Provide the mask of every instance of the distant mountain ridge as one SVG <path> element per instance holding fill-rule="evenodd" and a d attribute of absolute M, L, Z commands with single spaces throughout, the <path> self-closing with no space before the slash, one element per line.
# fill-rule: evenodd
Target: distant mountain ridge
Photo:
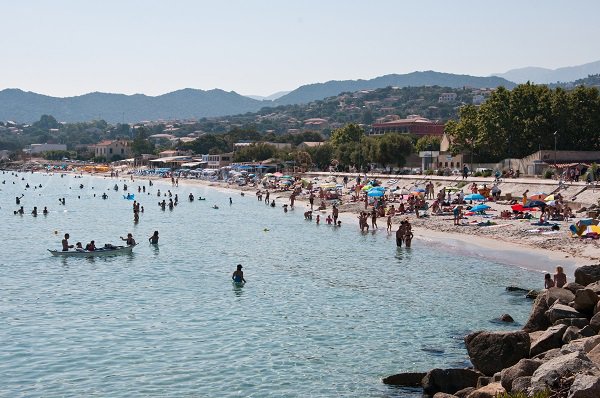
<path fill-rule="evenodd" d="M 14 89 L 7 89 L 0 91 L 0 120 L 13 120 L 19 122 L 32 122 L 38 120 L 42 114 L 53 115 L 58 121 L 75 122 L 103 119 L 110 123 L 128 122 L 136 122 L 144 120 L 175 119 L 199 119 L 205 117 L 215 117 L 255 112 L 264 107 L 307 103 L 313 101 L 335 96 L 343 92 L 350 92 L 389 87 L 398 87 L 437 86 L 455 88 L 467 87 L 482 88 L 502 87 L 513 88 L 516 84 L 499 77 L 480 77 L 427 71 L 404 74 L 391 74 L 368 80 L 333 81 L 304 85 L 274 100 L 258 100 L 232 92 L 215 89 L 207 91 L 188 88 L 153 97 L 142 94 L 128 95 L 95 92 L 73 97 L 60 98 Z M 272 97 L 283 93 L 274 93 Z"/>
<path fill-rule="evenodd" d="M 30 122 L 38 120 L 43 113 L 53 115 L 57 120 L 67 122 L 87 121 L 97 119 L 103 119 L 110 123 L 127 122 L 135 122 L 143 120 L 176 119 L 181 119 L 223 116 L 248 112 L 254 112 L 271 103 L 256 100 L 240 95 L 234 92 L 227 92 L 217 89 L 206 91 L 188 88 L 153 97 L 141 94 L 127 95 L 95 92 L 73 97 L 60 98 L 48 96 L 16 89 L 7 89 L 0 91 L 0 120 L 12 120 L 24 122 Z"/>
<path fill-rule="evenodd" d="M 331 81 L 324 83 L 317 83 L 302 86 L 281 97 L 273 102 L 277 105 L 286 105 L 304 103 L 337 95 L 343 92 L 353 92 L 362 90 L 382 88 L 390 86 L 397 87 L 438 86 L 456 88 L 464 87 L 485 88 L 492 88 L 503 86 L 510 89 L 516 86 L 516 84 L 503 78 L 495 76 L 481 77 L 466 75 L 461 75 L 431 71 L 424 71 L 405 74 L 391 74 L 378 77 L 368 80 L 357 80 Z"/>
<path fill-rule="evenodd" d="M 600 60 L 595 62 L 587 63 L 582 65 L 565 67 L 555 69 L 551 69 L 536 67 L 527 67 L 510 70 L 504 73 L 498 73 L 491 75 L 504 78 L 519 84 L 529 81 L 538 84 L 547 84 L 559 82 L 570 82 L 587 77 L 589 75 L 600 74 Z"/>

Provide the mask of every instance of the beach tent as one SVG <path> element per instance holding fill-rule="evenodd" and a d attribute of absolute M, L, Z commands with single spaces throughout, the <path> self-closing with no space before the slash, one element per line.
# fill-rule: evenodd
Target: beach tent
<path fill-rule="evenodd" d="M 526 208 L 539 207 L 544 207 L 548 205 L 544 202 L 540 200 L 529 200 L 524 207 Z"/>
<path fill-rule="evenodd" d="M 483 204 L 479 204 L 477 205 L 472 207 L 471 210 L 473 212 L 478 212 L 486 210 L 491 208 L 490 206 Z"/>
<path fill-rule="evenodd" d="M 534 201 L 538 201 L 547 200 L 545 199 L 548 195 L 547 194 L 542 192 L 537 192 L 539 193 L 535 193 L 527 198 L 531 199 L 530 200 Z"/>

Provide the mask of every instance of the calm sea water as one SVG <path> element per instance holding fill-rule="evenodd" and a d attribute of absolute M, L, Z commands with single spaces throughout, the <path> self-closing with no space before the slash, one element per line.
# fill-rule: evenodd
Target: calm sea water
<path fill-rule="evenodd" d="M 0 176 L 0 217 L 4 231 L 0 267 L 0 395 L 4 397 L 123 397 L 140 396 L 163 397 L 296 397 L 413 397 L 416 393 L 383 385 L 380 378 L 403 371 L 421 371 L 436 367 L 461 367 L 469 364 L 462 337 L 472 330 L 518 328 L 526 319 L 532 303 L 504 291 L 507 285 L 538 287 L 541 274 L 477 258 L 465 257 L 447 248 L 416 239 L 412 249 L 399 249 L 383 229 L 363 236 L 354 223 L 335 228 L 304 221 L 301 208 L 284 214 L 280 206 L 271 209 L 253 196 L 219 192 L 206 187 L 187 186 L 171 187 L 167 181 L 154 183 L 149 195 L 134 193 L 146 209 L 135 226 L 130 202 L 112 190 L 115 180 L 85 177 L 6 173 Z M 114 243 L 131 231 L 139 244 L 131 255 L 88 259 L 51 257 L 46 248 L 58 248 L 64 232 L 71 234 L 71 242 Z M 157 188 L 179 194 L 180 204 L 172 211 L 158 209 Z M 242 262 L 248 283 L 241 289 L 231 285 L 231 272 Z M 514 326 L 500 325 L 491 320 L 508 312 L 520 323 Z M 15 198 L 24 192 L 25 216 L 13 215 Z M 152 247 L 146 241 L 155 229 L 160 231 L 160 246 Z M 50 215 L 34 217 L 29 214 L 33 206 L 50 209 Z M 189 203 L 186 196 L 191 192 L 208 200 Z M 129 192 L 146 182 L 140 180 L 129 184 Z M 101 192 L 108 192 L 109 200 L 100 199 Z M 57 202 L 60 197 L 67 199 L 64 207 Z"/>

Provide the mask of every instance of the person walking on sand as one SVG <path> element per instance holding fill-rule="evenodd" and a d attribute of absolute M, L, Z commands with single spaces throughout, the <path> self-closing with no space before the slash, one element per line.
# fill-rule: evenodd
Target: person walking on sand
<path fill-rule="evenodd" d="M 232 277 L 233 282 L 240 284 L 242 283 L 246 283 L 246 281 L 244 278 L 243 272 L 242 269 L 243 268 L 241 264 L 238 264 L 237 267 L 236 271 L 233 272 Z"/>
<path fill-rule="evenodd" d="M 567 283 L 567 278 L 562 266 L 557 266 L 556 268 L 556 272 L 554 275 L 553 280 L 556 287 L 560 288 L 564 287 Z"/>

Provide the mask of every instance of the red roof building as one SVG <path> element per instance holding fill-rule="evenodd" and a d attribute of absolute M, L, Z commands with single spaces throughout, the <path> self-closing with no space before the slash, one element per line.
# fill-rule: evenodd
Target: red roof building
<path fill-rule="evenodd" d="M 401 119 L 388 122 L 378 123 L 374 123 L 371 130 L 367 135 L 382 135 L 389 132 L 414 135 L 418 137 L 428 135 L 437 136 L 441 137 L 444 133 L 444 123 L 429 120 L 429 119 L 415 115 L 412 115 L 405 119 Z"/>

